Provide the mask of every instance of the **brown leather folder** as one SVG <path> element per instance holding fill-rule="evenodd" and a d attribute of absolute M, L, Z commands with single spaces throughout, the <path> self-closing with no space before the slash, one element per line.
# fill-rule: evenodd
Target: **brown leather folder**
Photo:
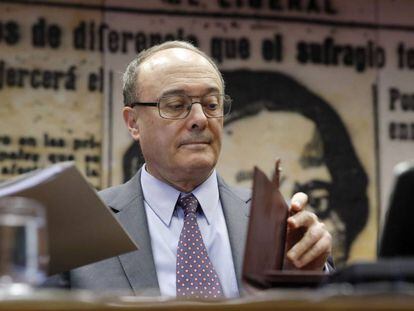
<path fill-rule="evenodd" d="M 279 190 L 280 170 L 279 168 L 280 160 L 276 161 L 274 176 L 271 182 L 262 171 L 256 167 L 254 170 L 253 193 L 243 267 L 243 281 L 255 287 L 264 288 L 284 286 L 294 287 L 307 286 L 314 286 L 322 282 L 325 275 L 323 272 L 317 272 L 297 270 L 284 270 L 283 266 L 285 258 L 286 249 L 287 219 L 289 215 L 289 209 L 285 200 Z"/>

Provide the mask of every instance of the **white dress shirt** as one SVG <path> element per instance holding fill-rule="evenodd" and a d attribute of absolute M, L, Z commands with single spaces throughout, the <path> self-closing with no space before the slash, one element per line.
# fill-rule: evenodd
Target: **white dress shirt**
<path fill-rule="evenodd" d="M 177 247 L 184 220 L 184 214 L 181 208 L 175 209 L 180 192 L 171 186 L 157 179 L 148 173 L 144 166 L 141 172 L 141 181 L 148 224 L 156 270 L 161 295 L 168 296 L 176 296 L 176 261 Z M 211 261 L 220 279 L 225 296 L 230 298 L 239 296 L 238 288 L 227 228 L 219 196 L 218 185 L 216 172 L 215 170 L 205 182 L 192 191 L 200 204 L 201 210 L 197 212 L 197 219 L 204 242 Z"/>

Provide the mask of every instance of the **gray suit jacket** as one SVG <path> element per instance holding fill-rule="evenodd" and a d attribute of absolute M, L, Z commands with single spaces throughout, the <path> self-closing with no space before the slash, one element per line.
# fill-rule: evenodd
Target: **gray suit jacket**
<path fill-rule="evenodd" d="M 70 287 L 102 291 L 103 290 L 121 290 L 129 294 L 140 294 L 159 295 L 159 290 L 146 215 L 142 190 L 140 180 L 141 170 L 130 180 L 124 184 L 104 190 L 100 194 L 105 203 L 115 212 L 117 217 L 124 227 L 139 246 L 139 250 L 108 259 L 79 268 L 70 272 Z M 251 198 L 251 192 L 230 187 L 218 176 L 219 193 L 227 226 L 239 289 L 241 286 L 241 277 L 245 240 L 247 232 L 249 207 Z"/>

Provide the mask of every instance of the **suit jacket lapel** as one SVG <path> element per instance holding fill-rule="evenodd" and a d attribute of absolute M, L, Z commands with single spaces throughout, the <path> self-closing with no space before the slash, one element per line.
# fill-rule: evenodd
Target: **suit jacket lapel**
<path fill-rule="evenodd" d="M 151 294 L 158 295 L 160 294 L 149 232 L 142 191 L 140 180 L 141 169 L 132 179 L 123 186 L 124 188 L 113 202 L 109 205 L 114 209 L 119 210 L 117 216 L 124 227 L 138 245 L 139 250 L 121 255 L 119 256 L 120 262 L 131 285 L 135 293 L 141 293 L 145 290 L 150 289 Z"/>
<path fill-rule="evenodd" d="M 246 237 L 247 236 L 248 220 L 250 202 L 251 198 L 250 191 L 236 191 L 236 189 L 232 188 L 225 184 L 223 180 L 218 176 L 219 191 L 225 219 L 229 236 L 230 242 L 238 285 L 240 290 L 242 287 L 241 279 L 242 275 L 242 269 Z"/>

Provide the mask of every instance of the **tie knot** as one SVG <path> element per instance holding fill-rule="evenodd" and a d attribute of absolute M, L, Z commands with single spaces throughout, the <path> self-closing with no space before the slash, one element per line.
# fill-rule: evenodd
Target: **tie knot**
<path fill-rule="evenodd" d="M 190 213 L 194 213 L 195 215 L 198 205 L 198 201 L 196 197 L 192 194 L 185 196 L 181 196 L 178 200 L 178 205 L 183 209 L 184 213 L 185 217 L 186 216 Z"/>

